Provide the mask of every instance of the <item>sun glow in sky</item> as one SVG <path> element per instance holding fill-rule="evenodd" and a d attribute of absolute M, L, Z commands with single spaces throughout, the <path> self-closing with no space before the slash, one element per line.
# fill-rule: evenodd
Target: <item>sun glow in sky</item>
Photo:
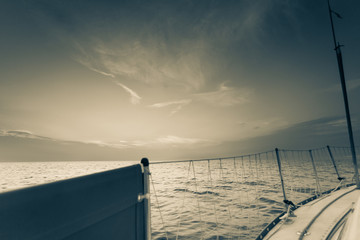
<path fill-rule="evenodd" d="M 143 155 L 156 159 L 175 159 L 235 155 L 274 148 L 299 148 L 347 144 L 343 105 L 326 1 L 249 0 L 225 1 L 47 1 L 43 0 L 15 1 L 6 0 L 1 2 L 0 25 L 1 29 L 0 100 L 0 161 L 65 160 L 87 160 L 140 159 Z M 360 70 L 359 66 L 360 46 L 360 3 L 354 0 L 344 2 L 332 0 L 333 7 L 344 19 L 334 19 L 339 41 L 344 45 L 343 54 L 356 141 L 360 143 L 359 134 Z M 20 147 L 24 154 L 17 153 Z"/>

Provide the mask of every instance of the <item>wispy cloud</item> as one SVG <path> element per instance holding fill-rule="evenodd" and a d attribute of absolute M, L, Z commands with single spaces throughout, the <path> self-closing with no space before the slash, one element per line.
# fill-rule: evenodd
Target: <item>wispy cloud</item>
<path fill-rule="evenodd" d="M 108 77 L 115 78 L 115 75 L 111 73 L 107 72 L 103 71 L 105 70 L 100 70 L 98 67 L 94 66 L 95 63 L 96 62 L 91 60 L 91 57 L 79 43 L 75 43 L 75 45 L 79 52 L 81 52 L 81 56 L 78 56 L 74 59 L 78 62 L 90 70 L 96 72 L 100 74 Z"/>
<path fill-rule="evenodd" d="M 188 147 L 193 146 L 191 147 L 204 146 L 218 144 L 218 143 L 211 140 L 198 138 L 188 138 L 171 135 L 163 136 L 154 139 L 144 140 L 123 141 L 117 142 L 112 142 L 98 141 L 100 140 L 94 141 L 90 141 L 84 142 L 88 144 L 93 144 L 104 147 L 108 147 L 121 149 L 128 148 L 153 148 L 151 147 L 161 148 L 170 146 L 173 147 L 179 147 L 183 146 Z"/>
<path fill-rule="evenodd" d="M 108 77 L 112 78 L 112 82 L 117 85 L 124 89 L 126 92 L 130 94 L 130 100 L 132 104 L 139 104 L 141 99 L 141 98 L 136 92 L 125 85 L 114 79 L 116 77 L 115 74 L 103 71 L 93 66 L 91 62 L 88 61 L 88 59 L 81 58 L 77 58 L 77 61 L 81 64 L 86 67 L 90 70 L 98 73 L 107 77 Z M 84 53 L 84 49 L 80 48 L 82 53 Z"/>
<path fill-rule="evenodd" d="M 130 99 L 131 103 L 134 104 L 139 104 L 141 99 L 141 97 L 133 90 L 121 83 L 117 81 L 113 81 L 115 84 L 121 87 L 127 92 L 129 93 L 131 98 Z"/>
<path fill-rule="evenodd" d="M 195 138 L 187 138 L 171 135 L 166 136 L 162 136 L 154 139 L 144 140 L 123 141 L 115 142 L 108 142 L 99 140 L 87 141 L 83 143 L 90 144 L 94 144 L 98 146 L 114 148 L 118 149 L 135 148 L 150 148 L 154 147 L 159 148 L 171 146 L 172 147 L 176 147 L 187 146 L 185 147 L 193 146 L 195 147 L 201 145 L 200 146 L 217 144 L 217 142 L 205 139 Z"/>
<path fill-rule="evenodd" d="M 213 143 L 212 141 L 204 139 L 194 138 L 187 138 L 169 135 L 167 136 L 157 138 L 156 142 L 161 144 L 177 145 L 184 145 L 201 144 L 208 144 Z"/>
<path fill-rule="evenodd" d="M 152 85 L 180 87 L 189 92 L 199 91 L 209 82 L 212 75 L 226 59 L 220 53 L 219 49 L 232 48 L 234 43 L 238 44 L 241 41 L 255 41 L 263 30 L 263 26 L 266 22 L 266 18 L 276 6 L 280 5 L 282 10 L 288 9 L 281 0 L 271 2 L 255 1 L 250 4 L 240 1 L 236 4 L 232 3 L 212 4 L 208 3 L 200 4 L 196 10 L 192 3 L 180 3 L 183 9 L 188 9 L 187 13 L 178 15 L 178 4 L 161 4 L 152 2 L 151 7 L 138 10 L 145 13 L 140 15 L 140 19 L 132 19 L 129 15 L 129 23 L 118 31 L 108 33 L 106 28 L 101 28 L 104 36 L 111 35 L 110 39 L 90 36 L 80 44 L 75 45 L 79 52 L 78 61 L 95 71 L 109 77 L 119 77 Z M 154 9 L 159 12 L 150 19 L 141 19 L 141 15 L 146 16 Z M 169 20 L 164 22 L 164 17 Z M 239 12 L 231 9 L 239 9 Z M 94 21 L 93 17 L 89 21 Z M 231 103 L 227 101 L 226 105 Z"/>
<path fill-rule="evenodd" d="M 171 116 L 178 112 L 179 111 L 185 106 L 191 103 L 193 101 L 190 99 L 183 99 L 181 100 L 176 101 L 162 102 L 153 104 L 148 107 L 153 108 L 160 108 L 171 107 L 172 109 L 170 115 Z"/>
<path fill-rule="evenodd" d="M 115 149 L 143 149 L 156 148 L 158 149 L 171 147 L 182 148 L 182 147 L 189 148 L 195 148 L 201 146 L 210 146 L 215 145 L 220 143 L 211 140 L 198 138 L 190 138 L 182 137 L 171 135 L 163 136 L 151 139 L 145 140 L 134 140 L 126 141 L 128 140 L 114 141 L 92 140 L 67 140 L 51 138 L 37 135 L 29 131 L 25 130 L 8 130 L 0 129 L 0 137 L 13 137 L 20 138 L 33 139 L 51 142 L 56 142 L 60 144 L 84 144 Z"/>
<path fill-rule="evenodd" d="M 25 138 L 29 139 L 33 139 L 49 141 L 55 141 L 61 143 L 76 143 L 91 144 L 103 147 L 107 147 L 119 149 L 128 148 L 132 147 L 132 144 L 128 144 L 130 143 L 126 141 L 111 142 L 107 142 L 99 140 L 81 141 L 82 140 L 74 141 L 75 140 L 68 141 L 70 140 L 57 139 L 43 136 L 37 135 L 30 131 L 26 130 L 8 130 L 0 129 L 0 136 L 7 137 Z"/>
<path fill-rule="evenodd" d="M 107 142 L 99 140 L 94 140 L 90 141 L 86 141 L 83 143 L 89 144 L 93 144 L 102 147 L 107 147 L 119 149 L 129 148 L 132 147 L 127 141 L 111 142 Z"/>
<path fill-rule="evenodd" d="M 151 108 L 172 108 L 170 115 L 171 116 L 178 112 L 185 106 L 189 104 L 194 101 L 196 101 L 208 104 L 215 106 L 224 107 L 228 107 L 236 105 L 245 103 L 249 101 L 249 96 L 254 92 L 250 89 L 245 88 L 241 89 L 232 88 L 225 85 L 225 83 L 223 83 L 219 86 L 218 90 L 209 92 L 194 94 L 190 95 L 191 98 L 174 101 L 171 101 L 156 103 L 148 106 Z"/>
<path fill-rule="evenodd" d="M 85 45 L 76 44 L 79 54 L 76 58 L 77 61 L 91 70 L 113 78 L 120 77 L 148 84 L 157 85 L 177 86 L 187 90 L 198 89 L 205 84 L 205 79 L 202 68 L 202 61 L 205 47 L 203 42 L 194 40 L 191 44 L 186 42 L 181 43 L 174 45 L 154 35 L 149 36 L 147 41 L 134 40 L 128 41 L 123 41 L 115 46 L 108 43 L 104 43 L 100 40 L 95 43 Z"/>
<path fill-rule="evenodd" d="M 250 89 L 242 88 L 244 89 L 238 89 L 229 87 L 224 84 L 226 83 L 222 83 L 218 90 L 215 91 L 196 94 L 194 94 L 195 99 L 196 99 L 203 102 L 216 106 L 226 107 L 245 103 L 249 101 L 249 97 L 253 91 Z"/>
<path fill-rule="evenodd" d="M 56 139 L 52 139 L 47 137 L 40 136 L 35 134 L 30 131 L 26 130 L 6 130 L 2 129 L 1 131 L 0 129 L 0 136 L 6 136 L 22 138 L 36 139 L 45 140 L 50 140 L 54 141 Z"/>
<path fill-rule="evenodd" d="M 93 71 L 108 77 L 115 78 L 115 75 L 114 75 L 110 73 L 105 72 L 98 69 L 94 68 L 90 66 L 87 66 L 89 69 Z"/>

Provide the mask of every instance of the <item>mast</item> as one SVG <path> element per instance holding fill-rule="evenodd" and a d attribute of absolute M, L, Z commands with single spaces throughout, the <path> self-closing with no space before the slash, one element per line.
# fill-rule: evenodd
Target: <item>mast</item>
<path fill-rule="evenodd" d="M 351 150 L 352 158 L 354 167 L 355 175 L 354 175 L 356 183 L 358 189 L 360 189 L 360 185 L 358 169 L 357 161 L 356 157 L 355 146 L 353 136 L 352 126 L 350 113 L 348 99 L 347 94 L 347 90 L 345 81 L 345 77 L 342 58 L 341 49 L 342 45 L 340 45 L 340 43 L 336 41 L 336 37 L 334 27 L 332 15 L 333 14 L 340 18 L 342 17 L 339 14 L 335 12 L 331 9 L 329 0 L 327 0 L 329 12 L 332 31 L 333 38 L 337 59 L 340 77 L 343 96 L 347 123 L 348 133 Z"/>

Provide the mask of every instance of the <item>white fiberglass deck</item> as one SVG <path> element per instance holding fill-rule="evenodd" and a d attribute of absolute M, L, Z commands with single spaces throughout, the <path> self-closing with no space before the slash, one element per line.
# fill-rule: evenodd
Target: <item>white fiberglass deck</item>
<path fill-rule="evenodd" d="M 349 224 L 343 224 L 345 219 L 352 211 L 360 195 L 360 190 L 352 187 L 342 189 L 323 196 L 302 206 L 294 211 L 295 216 L 283 220 L 276 225 L 263 239 L 272 240 L 297 239 L 325 240 L 338 239 L 339 234 L 343 234 L 341 231 L 343 227 L 347 228 Z"/>

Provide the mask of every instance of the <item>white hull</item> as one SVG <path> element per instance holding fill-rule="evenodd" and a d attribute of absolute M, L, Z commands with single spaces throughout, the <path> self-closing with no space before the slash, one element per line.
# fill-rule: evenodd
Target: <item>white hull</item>
<path fill-rule="evenodd" d="M 356 225 L 359 218 L 356 217 L 356 211 L 354 211 L 354 205 L 360 205 L 356 203 L 360 196 L 360 190 L 352 186 L 322 196 L 317 199 L 306 204 L 298 208 L 293 212 L 295 216 L 284 216 L 283 218 L 263 239 L 271 240 L 308 239 L 315 240 L 326 239 L 330 240 L 339 239 L 338 237 L 342 234 L 342 239 L 358 239 L 358 235 L 355 231 L 359 232 Z M 356 238 L 351 238 L 352 235 Z"/>

